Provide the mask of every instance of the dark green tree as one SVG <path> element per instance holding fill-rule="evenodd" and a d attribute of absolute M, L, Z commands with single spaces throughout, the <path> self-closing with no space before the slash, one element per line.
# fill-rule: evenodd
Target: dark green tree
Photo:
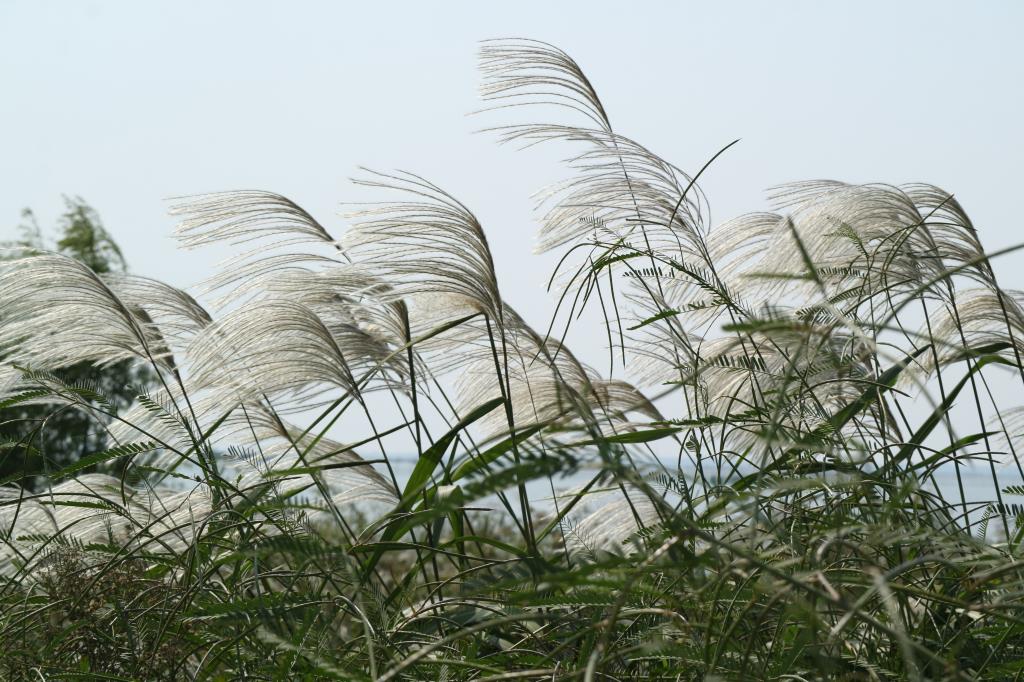
<path fill-rule="evenodd" d="M 34 489 L 43 475 L 56 471 L 88 454 L 107 448 L 106 420 L 97 413 L 66 406 L 21 404 L 0 409 L 0 480 L 17 480 Z M 23 250 L 55 251 L 79 260 L 99 274 L 125 271 L 127 266 L 119 247 L 104 227 L 96 211 L 80 198 L 65 197 L 65 210 L 58 221 L 56 238 L 52 245 L 48 244 L 31 209 L 23 210 L 23 221 L 19 228 L 20 238 L 4 245 Z M 103 396 L 107 409 L 121 410 L 131 404 L 139 389 L 149 381 L 149 374 L 125 361 L 100 368 L 81 362 L 53 373 L 65 384 L 83 389 L 83 394 Z"/>

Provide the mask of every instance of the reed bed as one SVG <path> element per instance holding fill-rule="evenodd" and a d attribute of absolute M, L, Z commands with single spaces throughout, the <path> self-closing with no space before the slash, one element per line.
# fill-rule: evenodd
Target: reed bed
<path fill-rule="evenodd" d="M 1024 570 L 1016 559 L 1021 550 L 1024 296 L 999 286 L 990 253 L 954 195 L 933 186 L 805 182 L 772 189 L 770 210 L 712 225 L 699 181 L 718 155 L 692 176 L 613 128 L 601 99 L 577 63 L 555 46 L 529 40 L 496 40 L 480 47 L 485 117 L 499 141 L 522 147 L 551 143 L 570 150 L 567 180 L 541 194 L 538 250 L 561 254 L 548 286 L 559 310 L 536 327 L 504 301 L 484 226 L 456 197 L 417 174 L 364 172 L 355 183 L 368 200 L 347 207 L 346 228 L 335 232 L 288 198 L 266 191 L 233 191 L 174 200 L 182 248 L 232 244 L 239 254 L 193 294 L 141 276 L 97 272 L 58 253 L 22 253 L 0 264 L 0 408 L 32 403 L 85 412 L 105 428 L 113 447 L 51 472 L 41 486 L 7 479 L 0 490 L 0 668 L 9 679 L 682 680 L 937 680 L 1016 679 L 1024 674 Z M 87 361 L 102 367 L 127 361 L 146 367 L 156 383 L 118 411 L 91 385 L 65 383 L 60 368 Z M 579 362 L 564 340 L 585 309 L 599 309 L 609 357 L 602 371 Z M 415 464 L 403 471 L 396 460 L 412 450 Z"/>

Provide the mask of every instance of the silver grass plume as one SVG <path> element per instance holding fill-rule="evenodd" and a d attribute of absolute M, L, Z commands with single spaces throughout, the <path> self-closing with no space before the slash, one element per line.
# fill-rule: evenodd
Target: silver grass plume
<path fill-rule="evenodd" d="M 222 241 L 234 244 L 243 244 L 268 236 L 278 238 L 281 243 L 300 243 L 316 241 L 332 241 L 331 234 L 306 211 L 289 199 L 275 193 L 258 190 L 240 190 L 178 198 L 171 208 L 171 214 L 184 216 L 176 231 L 179 240 L 187 249 Z"/>
<path fill-rule="evenodd" d="M 71 258 L 55 254 L 46 254 L 0 263 L 0 309 L 4 310 L 0 323 L 0 348 L 6 364 L 28 366 L 39 369 L 54 369 L 80 362 L 110 364 L 123 360 L 149 361 L 159 359 L 154 343 L 160 344 L 155 334 L 106 283 L 86 266 Z"/>
<path fill-rule="evenodd" d="M 435 185 L 411 173 L 384 174 L 368 171 L 370 177 L 354 181 L 358 185 L 397 194 L 401 199 L 392 202 L 364 203 L 346 216 L 354 222 L 341 241 L 342 249 L 374 278 L 390 284 L 394 296 L 402 298 L 425 294 L 444 297 L 455 307 L 481 312 L 501 325 L 503 310 L 493 260 L 484 230 L 472 212 L 456 199 Z"/>
<path fill-rule="evenodd" d="M 4 533 L 0 548 L 0 574 L 11 576 L 23 573 L 30 575 L 35 567 L 46 560 L 46 554 L 39 551 L 40 545 L 58 540 L 82 545 L 107 542 L 151 552 L 181 552 L 191 545 L 210 513 L 210 500 L 204 486 L 198 485 L 188 489 L 175 489 L 164 486 L 125 486 L 122 481 L 103 474 L 85 474 L 56 484 L 37 495 L 12 486 L 0 487 L 0 521 Z"/>

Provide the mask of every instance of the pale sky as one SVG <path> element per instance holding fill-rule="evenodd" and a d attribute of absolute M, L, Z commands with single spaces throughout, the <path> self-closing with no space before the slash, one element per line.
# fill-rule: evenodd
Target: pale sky
<path fill-rule="evenodd" d="M 427 176 L 473 209 L 489 233 L 506 298 L 536 326 L 543 327 L 553 305 L 543 289 L 553 259 L 531 256 L 537 224 L 529 195 L 563 176 L 558 149 L 518 152 L 474 131 L 495 121 L 465 114 L 480 107 L 475 69 L 477 40 L 494 37 L 531 37 L 555 43 L 575 57 L 595 84 L 616 128 L 690 172 L 735 137 L 743 140 L 719 160 L 703 181 L 716 221 L 766 207 L 764 189 L 780 183 L 818 177 L 860 182 L 931 182 L 955 193 L 972 216 L 989 251 L 1024 240 L 1018 209 L 1024 148 L 1024 2 L 868 2 L 506 3 L 25 1 L 0 0 L 0 239 L 11 237 L 22 207 L 32 207 L 47 228 L 61 211 L 61 193 L 80 195 L 97 209 L 134 270 L 183 287 L 201 280 L 227 252 L 175 250 L 165 197 L 246 187 L 277 191 L 303 205 L 338 234 L 344 227 L 337 204 L 353 195 L 346 182 L 361 164 L 378 170 L 405 169 Z M 1005 284 L 1024 288 L 1024 253 L 995 263 Z M 576 335 L 576 352 L 602 367 L 599 332 Z"/>

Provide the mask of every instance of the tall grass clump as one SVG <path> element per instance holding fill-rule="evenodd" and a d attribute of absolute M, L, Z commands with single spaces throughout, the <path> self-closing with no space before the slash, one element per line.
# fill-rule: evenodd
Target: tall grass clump
<path fill-rule="evenodd" d="M 0 407 L 42 403 L 55 413 L 81 409 L 105 429 L 110 448 L 53 471 L 38 493 L 8 478 L 0 489 L 0 664 L 8 679 L 240 679 L 463 680 L 761 679 L 936 680 L 1015 679 L 1024 675 L 1024 585 L 1021 463 L 1024 297 L 997 282 L 990 255 L 957 199 L 935 186 L 805 182 L 772 190 L 774 210 L 711 225 L 700 174 L 690 175 L 614 129 L 594 87 L 572 59 L 553 46 L 525 39 L 482 44 L 483 94 L 500 140 L 526 147 L 553 141 L 571 150 L 570 178 L 542 195 L 539 249 L 562 254 L 548 287 L 559 304 L 554 318 L 535 327 L 505 302 L 484 228 L 467 206 L 428 180 L 410 173 L 363 173 L 345 231 L 334 232 L 285 196 L 251 190 L 187 197 L 173 203 L 183 247 L 234 244 L 240 252 L 193 296 L 144 276 L 97 272 L 58 253 L 27 253 L 0 265 Z M 105 366 L 128 361 L 149 370 L 157 387 L 119 411 L 92 387 L 63 380 L 61 369 L 81 362 Z M 609 354 L 605 373 L 581 363 L 563 340 L 587 308 L 599 311 Z M 403 471 L 398 457 L 412 451 L 415 465 Z"/>

